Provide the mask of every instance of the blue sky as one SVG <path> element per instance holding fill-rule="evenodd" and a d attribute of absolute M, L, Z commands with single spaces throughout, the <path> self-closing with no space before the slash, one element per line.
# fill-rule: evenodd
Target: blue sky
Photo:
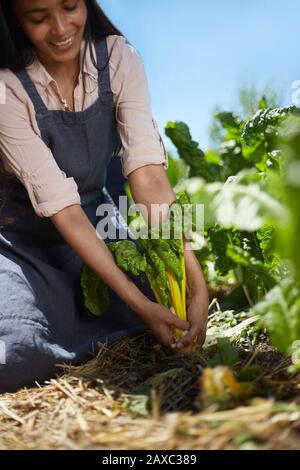
<path fill-rule="evenodd" d="M 100 0 L 99 4 L 112 21 L 128 39 L 141 55 L 146 71 L 153 115 L 157 121 L 166 146 L 170 151 L 174 149 L 169 138 L 165 136 L 163 128 L 168 121 L 182 120 L 189 125 L 193 139 L 199 142 L 200 146 L 205 149 L 209 147 L 209 126 L 214 109 L 218 106 L 225 110 L 231 110 L 238 105 L 237 91 L 240 86 L 254 80 L 258 87 L 262 86 L 267 82 L 271 82 L 273 87 L 280 92 L 283 105 L 291 104 L 292 94 L 292 81 L 300 79 L 299 40 L 300 0 L 139 0 Z"/>

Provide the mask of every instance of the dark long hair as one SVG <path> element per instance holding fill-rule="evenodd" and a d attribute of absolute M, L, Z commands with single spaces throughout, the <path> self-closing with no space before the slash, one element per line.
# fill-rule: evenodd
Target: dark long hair
<path fill-rule="evenodd" d="M 13 0 L 0 0 L 0 69 L 8 68 L 13 71 L 17 71 L 32 64 L 36 56 L 35 48 L 28 37 L 25 33 L 22 28 L 18 27 L 15 16 L 13 6 Z M 91 50 L 91 40 L 97 41 L 109 35 L 117 35 L 124 36 L 113 24 L 105 14 L 98 4 L 96 0 L 84 0 L 87 8 L 87 19 L 84 34 L 84 39 L 86 39 L 86 47 L 84 53 L 88 45 Z"/>
<path fill-rule="evenodd" d="M 34 46 L 22 28 L 18 27 L 13 7 L 13 0 L 0 0 L 0 69 L 8 68 L 14 72 L 22 69 L 32 64 L 36 57 L 36 51 Z M 84 32 L 85 45 L 83 57 L 84 62 L 86 53 L 88 47 L 94 67 L 101 71 L 97 65 L 96 59 L 92 53 L 92 43 L 110 35 L 117 35 L 125 37 L 127 43 L 130 44 L 126 37 L 116 28 L 100 7 L 96 0 L 84 0 L 87 8 L 87 19 Z M 0 149 L 0 210 L 2 205 L 3 206 L 7 192 L 5 185 L 5 173 L 3 165 L 1 161 L 1 147 Z M 114 151 L 114 156 L 118 154 L 121 149 L 121 145 Z"/>

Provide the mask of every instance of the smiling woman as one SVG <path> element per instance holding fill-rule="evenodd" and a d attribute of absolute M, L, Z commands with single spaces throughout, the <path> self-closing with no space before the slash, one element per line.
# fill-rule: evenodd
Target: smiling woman
<path fill-rule="evenodd" d="M 78 54 L 81 40 L 83 36 L 88 40 L 97 40 L 109 34 L 123 35 L 111 22 L 104 13 L 95 0 L 15 0 L 11 1 L 3 0 L 0 3 L 0 39 L 5 41 L 5 47 L 0 49 L 0 62 L 2 67 L 8 67 L 14 70 L 29 65 L 37 55 L 51 62 L 51 58 L 56 62 L 61 62 L 65 63 L 75 58 Z M 75 36 L 71 48 L 62 52 L 69 52 L 63 58 L 59 54 L 60 48 L 54 45 L 69 38 Z"/>
<path fill-rule="evenodd" d="M 35 49 L 38 58 L 58 84 L 62 93 L 64 102 L 69 105 L 69 109 L 74 109 L 74 104 L 72 99 L 75 85 L 77 81 L 80 69 L 80 65 L 78 61 L 81 44 L 87 19 L 87 9 L 84 0 L 53 0 L 51 3 L 47 2 L 47 7 L 43 7 L 41 2 L 33 2 L 33 7 L 28 8 L 28 1 L 20 0 L 15 0 L 15 16 L 17 23 L 29 38 Z"/>
<path fill-rule="evenodd" d="M 111 184 L 110 165 L 122 147 L 122 168 L 136 202 L 149 206 L 153 203 L 171 203 L 175 196 L 166 176 L 167 158 L 166 151 L 152 116 L 146 77 L 142 61 L 135 49 L 113 25 L 103 12 L 95 0 L 0 0 L 0 78 L 6 86 L 6 102 L 0 106 L 0 162 L 4 169 L 2 173 L 8 192 L 1 214 L 0 241 L 0 339 L 6 347 L 6 364 L 0 364 L 0 392 L 11 391 L 48 379 L 61 369 L 56 366 L 62 363 L 79 363 L 87 359 L 100 341 L 113 342 L 124 336 L 133 335 L 150 327 L 160 343 L 170 347 L 174 328 L 189 329 L 189 323 L 178 318 L 167 308 L 156 303 L 149 284 L 131 280 L 117 266 L 112 255 L 96 231 L 98 206 L 103 202 L 102 188 Z M 109 287 L 111 304 L 100 318 L 92 316 L 85 306 L 80 284 L 83 265 L 89 266 Z M 190 255 L 186 258 L 188 279 L 195 293 L 194 306 L 203 287 L 203 277 L 197 262 Z M 196 336 L 203 339 L 206 319 L 206 293 L 204 289 L 201 315 L 191 314 L 192 324 L 186 339 L 190 341 Z M 123 191 L 119 184 L 115 195 Z"/>
<path fill-rule="evenodd" d="M 43 73 L 48 73 L 54 80 L 54 85 L 59 87 L 57 97 L 65 110 L 75 110 L 74 95 L 80 68 L 84 66 L 89 51 L 92 66 L 99 71 L 95 56 L 93 44 L 106 37 L 123 36 L 121 32 L 112 24 L 95 0 L 0 0 L 0 42 L 3 46 L 0 50 L 0 70 L 9 70 L 16 73 L 25 68 L 34 67 L 34 71 L 37 72 L 36 63 L 44 66 L 40 70 L 39 76 Z M 7 193 L 7 187 L 6 182 L 3 178 L 5 163 L 0 160 L 0 187 L 1 197 L 0 202 L 6 199 Z M 14 93 L 18 92 L 7 85 L 15 79 L 15 75 L 8 74 L 7 80 L 2 80 L 1 83 L 6 90 L 6 102 L 9 97 L 10 90 Z M 82 76 L 83 91 L 86 95 L 89 85 L 85 83 L 89 77 L 85 72 Z M 58 43 L 66 39 L 73 41 L 66 46 Z M 36 128 L 35 114 L 31 118 Z M 37 86 L 42 81 L 37 76 Z M 117 146 L 115 153 L 119 152 L 121 146 Z M 27 108 L 32 106 L 33 102 L 29 101 Z M 81 56 L 81 65 L 78 63 Z M 48 100 L 47 105 L 52 107 Z M 13 137 L 18 139 L 19 135 Z"/>
<path fill-rule="evenodd" d="M 44 65 L 48 66 L 62 64 L 66 69 L 69 67 L 73 68 L 78 56 L 87 18 L 87 9 L 84 0 L 54 0 L 48 4 L 48 8 L 42 7 L 28 8 L 28 2 L 23 0 L 15 0 L 15 11 L 17 23 L 30 39 L 37 53 L 39 59 Z M 30 2 L 34 5 L 43 4 L 43 2 Z"/>

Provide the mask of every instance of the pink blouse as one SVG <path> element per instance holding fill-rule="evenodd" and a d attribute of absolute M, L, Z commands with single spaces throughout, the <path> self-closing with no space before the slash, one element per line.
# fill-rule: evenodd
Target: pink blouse
<path fill-rule="evenodd" d="M 42 217 L 49 217 L 66 207 L 75 204 L 81 204 L 77 185 L 73 177 L 68 177 L 58 166 L 51 151 L 43 141 L 36 120 L 34 107 L 32 102 L 16 75 L 9 69 L 1 69 L 0 75 L 0 151 L 5 170 L 15 175 L 25 186 L 36 214 Z M 106 38 L 110 57 L 109 67 L 112 91 L 116 108 L 116 121 L 123 148 L 121 158 L 123 174 L 125 178 L 135 169 L 151 164 L 163 164 L 166 170 L 168 166 L 167 152 L 155 120 L 152 116 L 147 80 L 142 60 L 136 49 L 127 43 L 123 36 L 111 35 Z M 86 57 L 82 66 L 74 93 L 75 112 L 82 111 L 91 105 L 98 97 L 97 69 L 93 66 L 88 47 Z M 62 103 L 63 97 L 56 82 L 37 59 L 27 70 L 47 108 L 51 110 L 65 109 Z M 80 54 L 82 60 L 85 41 L 83 39 Z M 83 74 L 85 78 L 86 92 L 83 86 Z M 95 49 L 93 45 L 93 53 L 95 58 Z"/>

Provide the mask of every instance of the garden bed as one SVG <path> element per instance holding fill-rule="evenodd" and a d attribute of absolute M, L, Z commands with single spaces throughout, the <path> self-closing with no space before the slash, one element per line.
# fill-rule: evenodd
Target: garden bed
<path fill-rule="evenodd" d="M 264 331 L 258 331 L 255 326 L 250 326 L 237 336 L 231 338 L 232 351 L 222 350 L 216 343 L 202 349 L 198 346 L 190 356 L 159 347 L 150 331 L 134 338 L 125 339 L 110 346 L 103 344 L 97 356 L 81 366 L 65 366 L 60 376 L 32 389 L 25 389 L 13 394 L 3 394 L 0 398 L 0 449 L 185 449 L 299 449 L 300 429 L 300 386 L 299 374 L 287 372 L 291 362 L 271 347 Z M 245 320 L 245 313 L 223 312 L 216 310 L 209 320 L 208 337 L 224 328 L 231 328 Z M 231 371 L 239 384 L 248 384 L 245 393 L 240 393 L 240 388 L 228 387 L 224 381 L 223 371 Z"/>

